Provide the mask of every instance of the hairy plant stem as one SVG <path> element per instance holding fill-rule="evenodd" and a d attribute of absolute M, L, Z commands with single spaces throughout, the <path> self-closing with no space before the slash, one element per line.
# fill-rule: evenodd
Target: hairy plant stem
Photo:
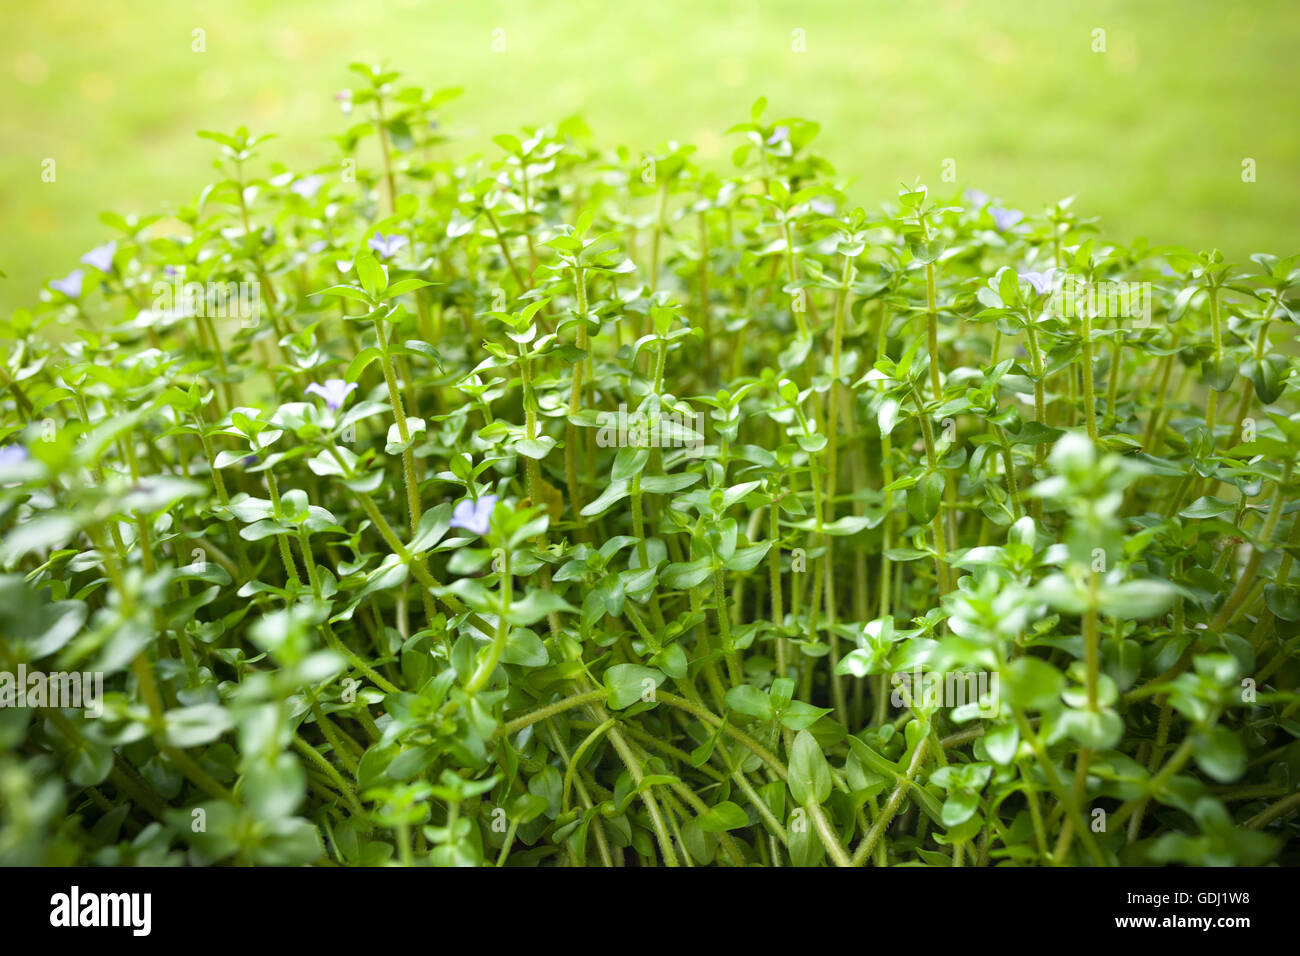
<path fill-rule="evenodd" d="M 1260 546 L 1252 547 L 1251 554 L 1234 588 L 1209 626 L 1212 631 L 1221 632 L 1230 625 L 1251 591 L 1257 584 L 1256 575 L 1264 553 Z M 1275 483 L 1274 492 L 1259 539 L 1266 549 L 1270 545 L 1285 504 L 1283 497 L 1285 489 L 1289 482 L 1294 465 L 1294 461 L 1286 461 L 1280 479 Z"/>
<path fill-rule="evenodd" d="M 1084 387 L 1084 406 L 1088 437 L 1095 444 L 1098 440 L 1098 432 L 1096 416 L 1096 398 L 1094 386 L 1092 328 L 1092 319 L 1091 310 L 1086 307 L 1082 310 L 1081 328 L 1082 348 L 1082 372 Z"/>
<path fill-rule="evenodd" d="M 942 391 L 939 367 L 938 334 L 938 323 L 935 268 L 931 261 L 925 264 L 927 332 L 932 401 L 941 401 Z"/>
<path fill-rule="evenodd" d="M 840 410 L 839 393 L 842 388 L 842 341 L 854 267 L 852 256 L 845 254 L 832 327 L 832 380 L 826 407 L 826 488 L 823 498 L 826 523 L 834 523 L 837 486 L 839 430 L 837 421 Z M 847 726 L 850 722 L 842 674 L 837 673 L 840 657 L 839 636 L 835 629 L 834 537 L 823 533 L 820 539 L 825 551 L 822 561 L 825 575 L 824 591 L 827 626 L 830 633 L 830 652 L 832 697 L 839 721 Z"/>
<path fill-rule="evenodd" d="M 572 419 L 580 413 L 583 382 L 584 361 L 580 358 L 573 366 L 572 380 L 569 403 L 569 420 L 566 426 L 565 449 L 565 466 L 570 508 L 578 529 L 578 536 L 584 539 L 588 536 L 586 520 L 582 514 L 583 502 L 577 473 L 577 455 L 578 433 Z M 578 321 L 576 337 L 576 347 L 585 353 L 588 349 L 587 314 L 588 310 L 584 269 L 576 267 L 572 270 L 577 300 Z"/>
<path fill-rule="evenodd" d="M 1220 315 L 1217 283 L 1212 281 L 1209 288 L 1208 296 L 1210 305 L 1213 348 L 1213 357 L 1216 365 L 1222 361 L 1223 355 L 1222 328 Z M 1211 385 L 1207 392 L 1206 425 L 1213 445 L 1216 426 L 1217 404 L 1218 391 Z"/>
<path fill-rule="evenodd" d="M 500 580 L 500 604 L 495 634 L 487 656 L 482 660 L 471 678 L 465 686 L 466 693 L 472 695 L 484 685 L 494 672 L 507 644 L 509 632 L 508 619 L 513 599 L 513 578 L 510 565 L 510 548 L 502 548 Z"/>
<path fill-rule="evenodd" d="M 864 865 L 896 814 L 914 779 L 924 762 L 930 738 L 927 736 L 920 739 L 913 750 L 906 770 L 868 832 L 864 836 L 852 856 L 851 862 L 855 867 Z"/>
<path fill-rule="evenodd" d="M 786 639 L 780 634 L 784 624 L 783 593 L 781 573 L 781 541 L 779 525 L 779 495 L 774 497 L 769 507 L 769 524 L 768 537 L 771 544 L 768 556 L 771 605 L 771 622 L 777 633 L 775 640 L 776 673 L 783 677 L 787 674 L 787 654 Z"/>
<path fill-rule="evenodd" d="M 943 518 L 944 503 L 942 499 L 931 523 L 935 551 L 936 573 L 940 596 L 947 594 L 951 588 L 945 541 L 945 534 Z M 928 466 L 931 473 L 940 473 L 932 426 L 921 397 L 914 388 L 913 392 L 918 408 L 918 419 L 921 425 Z"/>
<path fill-rule="evenodd" d="M 379 356 L 400 441 L 403 446 L 402 455 L 404 480 L 406 489 L 408 517 L 412 532 L 416 532 L 422 513 L 420 501 L 419 481 L 409 427 L 389 350 L 388 337 L 383 325 L 383 320 L 376 318 L 374 324 L 378 344 Z"/>

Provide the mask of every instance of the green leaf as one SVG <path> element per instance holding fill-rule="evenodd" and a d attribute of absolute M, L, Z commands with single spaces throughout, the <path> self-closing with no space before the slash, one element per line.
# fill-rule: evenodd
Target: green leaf
<path fill-rule="evenodd" d="M 907 493 L 907 506 L 909 514 L 919 523 L 929 523 L 938 512 L 946 482 L 943 473 L 936 471 L 925 473 L 918 482 L 916 487 Z"/>
<path fill-rule="evenodd" d="M 1007 695 L 1008 702 L 1013 706 L 1028 710 L 1041 710 L 1050 708 L 1058 702 L 1065 685 L 1065 676 L 1049 664 L 1035 657 L 1025 656 L 1010 661 L 1003 669 L 1000 682 Z"/>
<path fill-rule="evenodd" d="M 724 566 L 728 570 L 741 573 L 751 571 L 766 556 L 771 546 L 770 540 L 758 544 L 739 549 L 726 562 Z"/>
<path fill-rule="evenodd" d="M 1098 592 L 1098 608 L 1106 616 L 1129 620 L 1136 620 L 1154 617 L 1169 610 L 1177 598 L 1178 590 L 1168 582 L 1151 579 L 1125 582 L 1100 588 Z"/>
<path fill-rule="evenodd" d="M 626 480 L 611 482 L 597 498 L 581 510 L 581 514 L 586 517 L 598 517 L 619 501 L 630 495 L 629 484 Z"/>
<path fill-rule="evenodd" d="M 511 623 L 524 626 L 531 625 L 552 613 L 577 612 L 575 608 L 562 598 L 551 591 L 539 588 L 530 590 L 524 598 L 511 604 L 508 618 Z"/>
<path fill-rule="evenodd" d="M 383 268 L 375 257 L 368 252 L 362 252 L 357 255 L 354 263 L 354 267 L 364 290 L 372 300 L 377 300 L 387 285 L 387 277 Z"/>
<path fill-rule="evenodd" d="M 1208 776 L 1221 783 L 1230 783 L 1240 778 L 1246 769 L 1247 755 L 1237 735 L 1227 727 L 1217 726 L 1207 733 L 1196 733 L 1193 737 L 1193 754 L 1197 764 Z"/>
<path fill-rule="evenodd" d="M 820 746 L 811 733 L 805 730 L 796 735 L 790 755 L 787 783 L 796 804 L 804 807 L 813 803 L 822 803 L 829 798 L 832 788 L 832 779 L 829 766 Z"/>
<path fill-rule="evenodd" d="M 800 731 L 809 729 L 819 720 L 832 712 L 829 708 L 819 708 L 801 701 L 791 701 L 786 706 L 779 717 L 783 726 L 793 730 Z"/>
<path fill-rule="evenodd" d="M 244 775 L 241 790 L 241 798 L 244 806 L 262 821 L 271 821 L 291 816 L 306 796 L 307 784 L 306 772 L 296 758 L 288 753 L 281 753 L 271 762 L 264 760 L 253 760 Z"/>
<path fill-rule="evenodd" d="M 979 794 L 974 792 L 961 790 L 950 794 L 942 805 L 941 820 L 944 826 L 948 828 L 956 827 L 970 819 L 978 810 L 980 801 Z"/>
<path fill-rule="evenodd" d="M 722 801 L 697 817 L 696 821 L 703 831 L 713 833 L 743 828 L 749 825 L 748 814 L 738 805 L 729 801 Z"/>
<path fill-rule="evenodd" d="M 515 628 L 510 631 L 507 644 L 502 656 L 503 663 L 532 668 L 543 667 L 549 662 L 549 655 L 541 638 L 529 628 Z"/>
<path fill-rule="evenodd" d="M 527 457 L 537 460 L 545 458 L 557 443 L 555 439 L 543 435 L 536 439 L 523 439 L 516 442 L 514 446 L 519 453 Z"/>
<path fill-rule="evenodd" d="M 384 297 L 390 300 L 399 295 L 425 287 L 434 285 L 434 283 L 414 277 L 400 280 L 388 286 L 384 293 Z"/>
<path fill-rule="evenodd" d="M 415 532 L 407 546 L 408 551 L 414 554 L 420 554 L 434 547 L 446 534 L 450 529 L 450 522 L 453 510 L 450 503 L 444 502 L 422 514 Z"/>
<path fill-rule="evenodd" d="M 710 560 L 705 557 L 692 562 L 668 564 L 660 576 L 660 583 L 662 587 L 672 590 L 685 590 L 698 586 L 712 574 L 712 566 Z"/>
<path fill-rule="evenodd" d="M 372 302 L 372 298 L 364 290 L 348 285 L 334 285 L 310 294 L 311 296 L 329 295 L 366 303 L 369 306 Z"/>
<path fill-rule="evenodd" d="M 611 473 L 611 478 L 615 481 L 629 479 L 643 470 L 649 460 L 650 452 L 649 448 L 623 447 L 617 451 Z"/>
<path fill-rule="evenodd" d="M 169 745 L 183 749 L 211 743 L 232 727 L 233 723 L 228 712 L 216 703 L 206 703 L 185 707 L 175 708 L 166 712 L 166 738 Z"/>
<path fill-rule="evenodd" d="M 611 709 L 620 710 L 642 701 L 648 702 L 653 700 L 653 691 L 666 679 L 663 673 L 655 669 L 635 664 L 625 663 L 612 666 L 606 670 L 602 680 L 609 693 L 606 702 Z"/>
<path fill-rule="evenodd" d="M 36 549 L 58 549 L 78 530 L 77 522 L 65 514 L 47 513 L 18 525 L 0 540 L 0 564 L 11 566 L 19 559 Z"/>
<path fill-rule="evenodd" d="M 1276 402 L 1284 392 L 1290 371 L 1289 357 L 1285 355 L 1269 354 L 1258 362 L 1252 361 L 1242 368 L 1247 371 L 1261 402 L 1267 405 Z"/>
<path fill-rule="evenodd" d="M 509 819 L 518 824 L 527 824 L 539 816 L 547 809 L 547 799 L 537 794 L 527 793 L 515 798 L 510 805 L 508 812 Z"/>
<path fill-rule="evenodd" d="M 764 721 L 770 721 L 775 717 L 771 697 L 766 693 L 749 685 L 740 685 L 731 689 L 726 692 L 725 699 L 727 706 L 738 713 L 757 718 Z"/>
<path fill-rule="evenodd" d="M 64 772 L 70 781 L 80 787 L 97 786 L 105 780 L 113 769 L 115 756 L 112 746 L 88 739 L 84 740 L 67 754 L 63 764 Z"/>
<path fill-rule="evenodd" d="M 985 748 L 990 758 L 996 763 L 1002 766 L 1006 766 L 1012 762 L 1017 752 L 1020 736 L 1018 727 L 1014 724 L 1009 723 L 989 728 L 985 733 L 983 739 Z"/>
<path fill-rule="evenodd" d="M 1180 516 L 1187 518 L 1199 519 L 1217 517 L 1235 511 L 1235 503 L 1212 497 L 1206 496 L 1200 498 L 1179 512 Z"/>
<path fill-rule="evenodd" d="M 800 806 L 792 813 L 791 825 L 787 827 L 789 843 L 789 850 L 792 864 L 797 867 L 812 867 L 819 866 L 825 858 L 826 850 L 813 825 L 807 818 L 807 812 Z M 793 826 L 797 813 L 800 826 Z"/>
<path fill-rule="evenodd" d="M 1067 735 L 1081 746 L 1096 750 L 1106 750 L 1118 744 L 1124 732 L 1124 721 L 1114 710 L 1105 709 L 1095 712 L 1077 709 L 1065 711 L 1060 717 L 1060 725 Z"/>
<path fill-rule="evenodd" d="M 373 362 L 379 359 L 382 353 L 377 347 L 371 346 L 360 351 L 352 360 L 347 367 L 345 374 L 346 382 L 356 382 L 364 370 Z"/>

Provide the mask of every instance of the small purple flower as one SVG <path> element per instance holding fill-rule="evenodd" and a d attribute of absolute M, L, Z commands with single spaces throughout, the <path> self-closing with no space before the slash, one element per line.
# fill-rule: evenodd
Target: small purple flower
<path fill-rule="evenodd" d="M 788 126 L 781 125 L 774 128 L 773 132 L 766 141 L 766 144 L 770 146 L 779 144 L 788 140 L 790 131 Z"/>
<path fill-rule="evenodd" d="M 331 410 L 336 411 L 343 405 L 349 393 L 357 388 L 357 383 L 349 383 L 341 379 L 328 379 L 322 384 L 312 383 L 307 386 L 306 390 L 307 394 L 316 394 L 322 397 Z"/>
<path fill-rule="evenodd" d="M 313 175 L 302 178 L 290 186 L 290 191 L 303 198 L 308 200 L 313 199 L 324 183 L 324 177 L 319 175 Z"/>
<path fill-rule="evenodd" d="M 163 271 L 165 275 L 170 276 L 176 276 L 182 274 L 174 266 L 170 265 L 166 265 Z"/>
<path fill-rule="evenodd" d="M 492 512 L 498 500 L 498 495 L 486 495 L 475 501 L 465 499 L 459 502 L 454 509 L 449 527 L 462 528 L 479 535 L 487 534 Z"/>
<path fill-rule="evenodd" d="M 27 449 L 21 445 L 14 444 L 10 445 L 0 445 L 0 468 L 12 467 L 28 459 L 29 455 Z"/>
<path fill-rule="evenodd" d="M 1055 269 L 1048 269 L 1040 272 L 1030 271 L 1018 274 L 1019 279 L 1029 283 L 1034 289 L 1036 294 L 1042 295 L 1050 291 L 1052 284 L 1052 274 Z"/>
<path fill-rule="evenodd" d="M 51 280 L 49 284 L 51 288 L 61 293 L 68 299 L 79 299 L 82 293 L 84 272 L 80 269 L 75 269 L 66 278 L 59 280 Z"/>
<path fill-rule="evenodd" d="M 1017 224 L 1024 218 L 1023 213 L 1015 210 L 1009 210 L 997 207 L 992 207 L 989 211 L 992 218 L 996 226 L 999 231 L 1008 231 Z"/>
<path fill-rule="evenodd" d="M 389 258 L 393 256 L 408 244 L 408 240 L 404 237 L 396 235 L 386 236 L 381 233 L 377 233 L 368 240 L 368 247 L 384 258 Z"/>
<path fill-rule="evenodd" d="M 982 208 L 989 203 L 990 197 L 982 191 L 977 189 L 969 189 L 965 191 L 964 196 L 967 202 L 976 207 Z"/>
<path fill-rule="evenodd" d="M 116 242 L 110 242 L 95 248 L 81 257 L 81 262 L 94 268 L 105 274 L 110 274 L 113 268 L 113 258 L 116 251 Z"/>
<path fill-rule="evenodd" d="M 341 111 L 345 114 L 350 114 L 353 108 L 353 95 L 351 89 L 343 89 L 334 94 L 334 100 L 339 102 Z"/>

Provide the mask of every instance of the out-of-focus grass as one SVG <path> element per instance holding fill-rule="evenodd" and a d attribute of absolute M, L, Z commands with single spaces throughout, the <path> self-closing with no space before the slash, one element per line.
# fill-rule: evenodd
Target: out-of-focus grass
<path fill-rule="evenodd" d="M 139 3 L 128 0 L 45 0 L 36 5 L 6 4 L 0 15 L 0 269 L 0 308 L 31 302 L 44 279 L 68 272 L 82 252 L 106 237 L 98 212 L 151 212 L 191 200 L 211 176 L 212 145 L 194 138 L 194 129 L 238 126 L 280 134 L 263 156 L 311 166 L 337 155 L 328 137 L 345 126 L 329 96 L 350 82 L 348 61 L 386 59 L 420 85 L 465 87 L 449 116 L 469 148 L 487 147 L 494 133 L 582 112 L 600 143 L 650 149 L 666 139 L 694 142 L 704 160 L 724 164 L 730 149 L 722 132 L 762 93 L 776 115 L 800 114 L 822 122 L 821 148 L 868 204 L 892 195 L 899 181 L 919 177 L 938 189 L 944 159 L 956 160 L 957 188 L 978 187 L 1028 209 L 1074 193 L 1084 214 L 1101 215 L 1110 234 L 1199 247 L 1218 245 L 1231 255 L 1300 250 L 1300 140 L 1294 108 L 1294 54 L 1300 43 L 1300 11 L 1291 0 L 1167 0 L 1055 3 L 913 0 L 907 3 L 756 0 L 485 0 L 478 2 L 307 0 Z M 1258 181 L 1242 183 L 1242 160 L 1256 160 Z M 57 162 L 57 182 L 42 182 L 42 160 Z M 192 52 L 194 29 L 205 30 L 206 53 Z M 1092 52 L 1097 28 L 1106 30 L 1106 53 Z M 496 29 L 504 30 L 505 53 L 491 50 Z M 806 52 L 795 52 L 795 29 L 804 31 Z"/>

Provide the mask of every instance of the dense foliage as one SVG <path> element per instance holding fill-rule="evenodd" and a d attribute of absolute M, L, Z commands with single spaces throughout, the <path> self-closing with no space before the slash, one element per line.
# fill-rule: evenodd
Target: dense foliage
<path fill-rule="evenodd" d="M 1291 353 L 1298 257 L 1229 264 L 1218 254 L 1108 242 L 1066 202 L 1026 216 L 974 194 L 943 204 L 915 185 L 878 213 L 849 208 L 833 167 L 811 151 L 816 123 L 767 117 L 764 101 L 736 128 L 732 173 L 702 171 L 677 143 L 646 156 L 596 150 L 580 121 L 498 137 L 491 158 L 449 158 L 440 94 L 401 86 L 395 73 L 355 66 L 364 81 L 338 98 L 357 124 L 340 137 L 341 159 L 306 174 L 269 165 L 248 133 L 203 134 L 220 148 L 219 180 L 170 219 L 102 217 L 118 235 L 0 327 L 0 670 L 103 674 L 102 714 L 51 698 L 0 709 L 0 862 L 116 864 L 762 865 L 1296 863 L 1300 738 L 1296 362 Z"/>

